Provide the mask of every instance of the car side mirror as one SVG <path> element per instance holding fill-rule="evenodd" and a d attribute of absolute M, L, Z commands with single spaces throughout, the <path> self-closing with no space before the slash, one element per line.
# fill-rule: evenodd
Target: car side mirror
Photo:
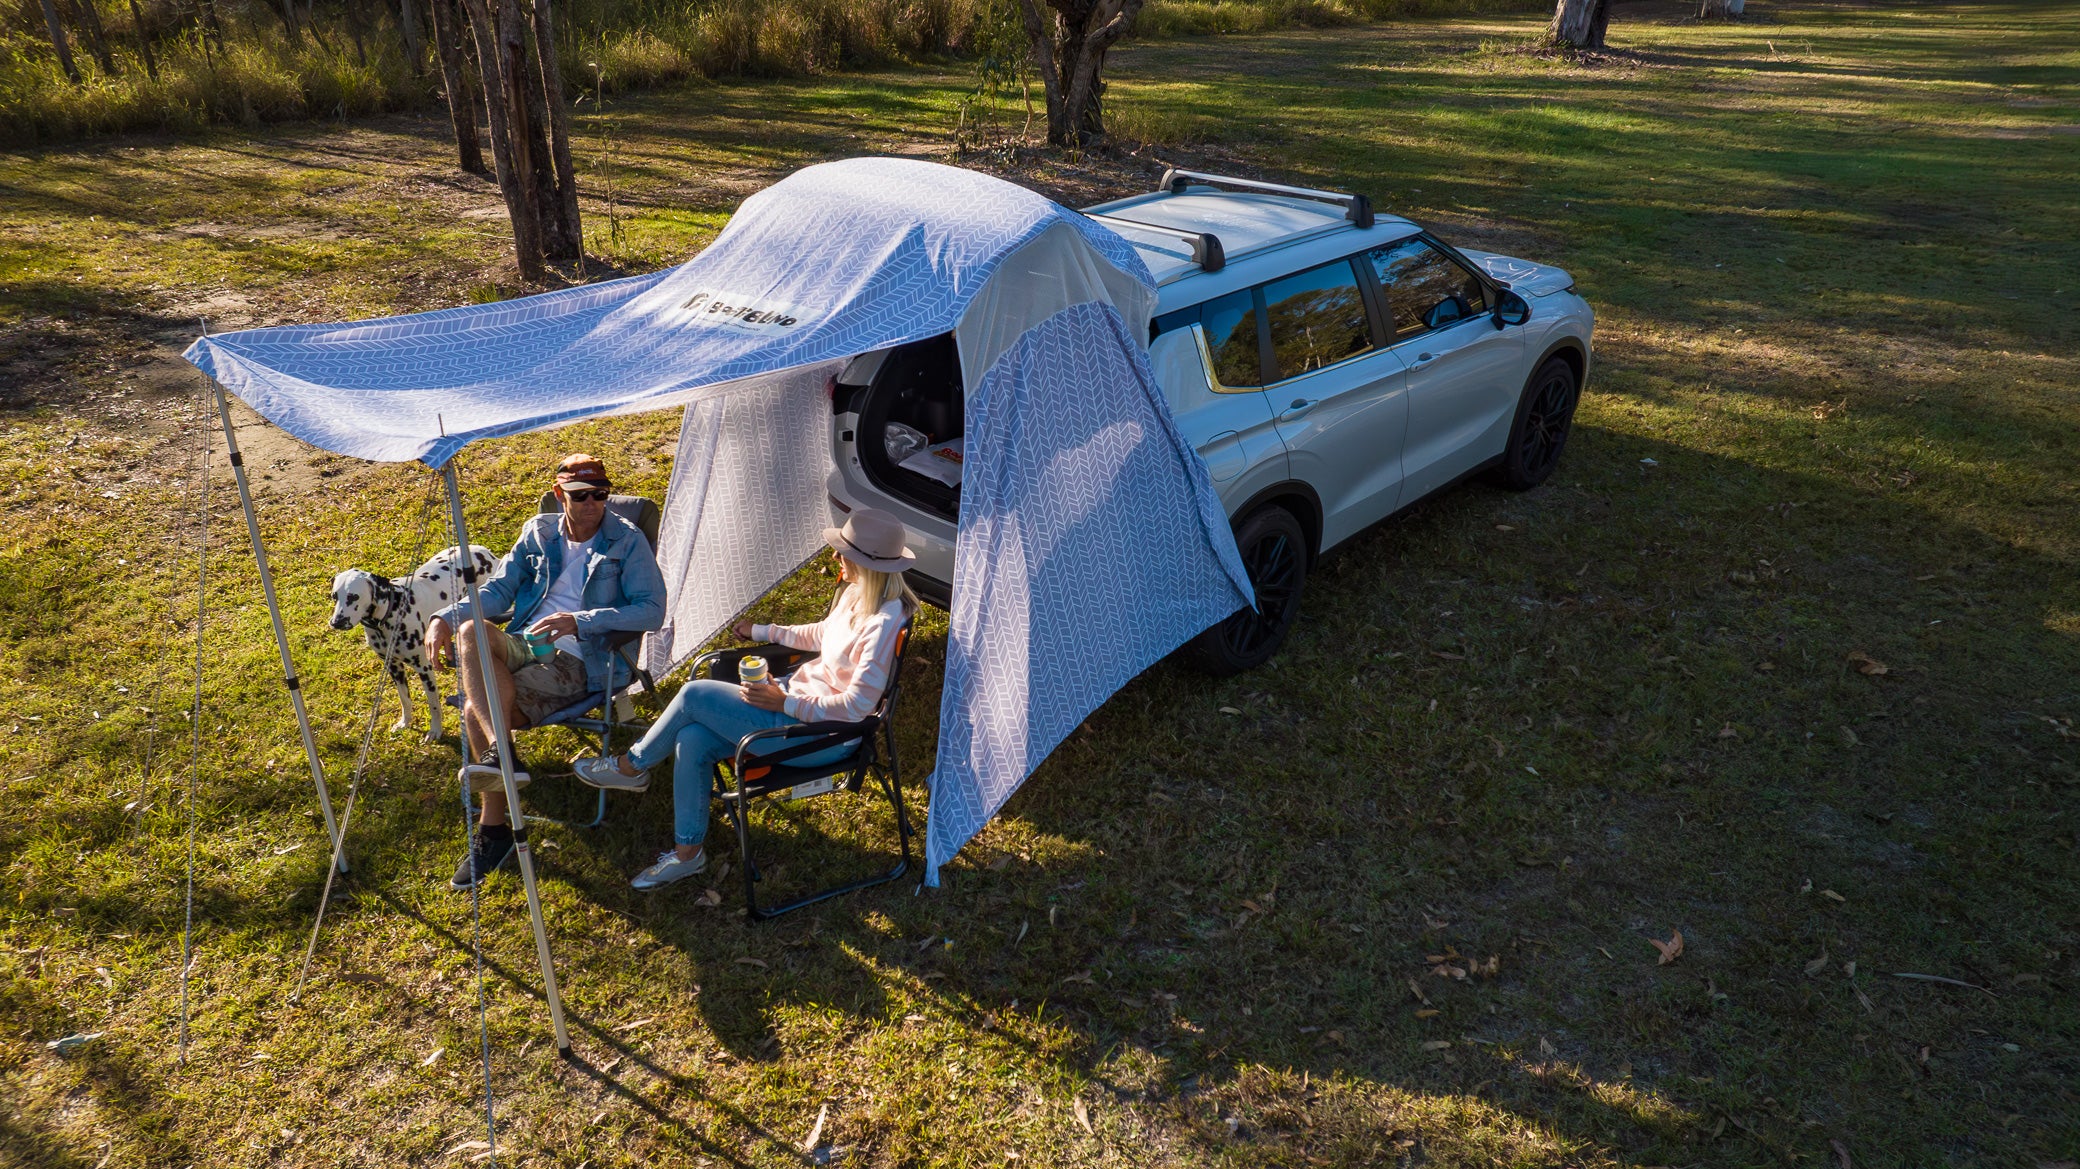
<path fill-rule="evenodd" d="M 1500 329 L 1508 325 L 1521 325 L 1531 318 L 1531 309 L 1527 301 L 1512 291 L 1504 290 L 1498 296 L 1493 316 L 1496 328 Z"/>

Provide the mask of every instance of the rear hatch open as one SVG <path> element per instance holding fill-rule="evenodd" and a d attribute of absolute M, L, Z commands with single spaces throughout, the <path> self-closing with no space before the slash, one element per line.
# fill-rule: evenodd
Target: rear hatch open
<path fill-rule="evenodd" d="M 834 406 L 839 414 L 849 410 L 858 414 L 855 449 L 868 482 L 883 492 L 951 522 L 957 522 L 964 440 L 964 386 L 954 336 L 949 333 L 900 346 L 854 362 L 836 387 Z"/>

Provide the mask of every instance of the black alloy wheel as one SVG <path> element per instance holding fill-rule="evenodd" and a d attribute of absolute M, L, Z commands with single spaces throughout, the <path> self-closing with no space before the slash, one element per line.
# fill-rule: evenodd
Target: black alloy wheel
<path fill-rule="evenodd" d="M 1572 366 L 1561 356 L 1548 359 L 1534 374 L 1522 398 L 1502 467 L 1502 483 L 1511 490 L 1528 490 L 1544 482 L 1556 468 L 1567 439 L 1579 397 L 1578 382 Z"/>
<path fill-rule="evenodd" d="M 1295 621 L 1308 571 L 1309 552 L 1304 528 L 1288 510 L 1272 505 L 1252 513 L 1236 530 L 1237 546 L 1257 599 L 1257 607 L 1238 611 L 1198 636 L 1192 643 L 1194 662 L 1206 672 L 1223 677 L 1252 669 L 1266 662 L 1280 647 Z"/>

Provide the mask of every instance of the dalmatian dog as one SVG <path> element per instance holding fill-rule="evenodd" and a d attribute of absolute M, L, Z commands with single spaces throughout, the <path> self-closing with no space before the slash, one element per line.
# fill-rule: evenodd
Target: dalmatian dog
<path fill-rule="evenodd" d="M 429 714 L 428 742 L 438 741 L 443 732 L 442 702 L 424 640 L 425 627 L 433 614 L 452 603 L 464 587 L 456 556 L 457 549 L 451 546 L 430 559 L 409 576 L 387 579 L 361 569 L 348 569 L 335 576 L 331 591 L 335 606 L 329 625 L 338 631 L 362 626 L 368 646 L 380 657 L 397 690 L 402 712 L 391 730 L 405 730 L 411 724 L 412 707 L 408 675 L 417 675 Z M 497 559 L 488 549 L 473 545 L 469 551 L 479 578 L 489 575 Z"/>

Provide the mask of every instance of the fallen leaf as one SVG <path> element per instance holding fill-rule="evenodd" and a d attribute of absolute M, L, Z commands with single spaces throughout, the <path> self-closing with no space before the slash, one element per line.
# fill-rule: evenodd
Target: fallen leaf
<path fill-rule="evenodd" d="M 1845 903 L 1847 898 L 1831 889 L 1824 889 L 1820 891 L 1822 896 L 1838 903 Z"/>
<path fill-rule="evenodd" d="M 820 1106 L 818 1115 L 808 1136 L 799 1147 L 802 1152 L 807 1153 L 815 1149 L 821 1142 L 822 1133 L 828 1114 L 828 1104 Z"/>
<path fill-rule="evenodd" d="M 1452 1046 L 1451 1041 L 1439 1040 L 1422 1042 L 1421 1049 L 1427 1051 L 1436 1051 L 1448 1049 Z"/>
<path fill-rule="evenodd" d="M 1090 1119 L 1088 1109 L 1083 1099 L 1079 1097 L 1073 1101 L 1073 1111 L 1076 1122 L 1088 1133 L 1094 1133 L 1094 1127 Z"/>
<path fill-rule="evenodd" d="M 1539 1049 L 1542 1055 L 1550 1057 L 1557 1054 L 1557 1049 L 1546 1037 L 1541 1036 L 1539 1040 Z"/>
<path fill-rule="evenodd" d="M 1757 663 L 1754 668 L 1759 672 L 1767 673 L 1772 672 L 1777 668 L 1774 662 L 1766 660 Z"/>
<path fill-rule="evenodd" d="M 420 1061 L 419 1066 L 423 1068 L 431 1066 L 441 1058 L 445 1051 L 445 1047 L 437 1047 L 426 1057 Z"/>
<path fill-rule="evenodd" d="M 479 1150 L 487 1150 L 491 1147 L 488 1142 L 480 1140 L 474 1140 L 461 1143 L 447 1150 L 443 1155 L 450 1156 L 463 1152 Z"/>
<path fill-rule="evenodd" d="M 1684 952 L 1684 937 L 1678 930 L 1673 932 L 1671 940 L 1665 943 L 1651 938 L 1647 939 L 1660 954 L 1656 965 L 1669 965 L 1678 959 Z"/>
<path fill-rule="evenodd" d="M 1223 706 L 1219 708 L 1219 713 L 1230 715 L 1239 715 L 1243 712 L 1237 708 L 1229 706 Z"/>
<path fill-rule="evenodd" d="M 1066 977 L 1062 980 L 1064 984 L 1073 983 L 1093 984 L 1092 972 L 1088 969 L 1080 973 Z"/>
<path fill-rule="evenodd" d="M 1839 734 L 1844 746 L 1853 747 L 1860 745 L 1860 739 L 1851 728 L 1844 726 L 1838 728 Z"/>
<path fill-rule="evenodd" d="M 629 1032 L 647 1025 L 655 1021 L 654 1017 L 647 1017 L 617 1027 L 615 1030 L 619 1032 Z"/>
<path fill-rule="evenodd" d="M 1433 1008 L 1418 1009 L 1415 1013 L 1415 1017 L 1420 1019 L 1437 1017 L 1441 1014 L 1440 1010 Z"/>
<path fill-rule="evenodd" d="M 719 890 L 714 888 L 709 888 L 703 892 L 697 900 L 698 904 L 707 907 L 718 907 L 722 903 L 723 897 Z"/>
<path fill-rule="evenodd" d="M 1243 908 L 1253 913 L 1261 915 L 1267 911 L 1257 902 L 1250 899 L 1243 899 L 1240 904 Z"/>
<path fill-rule="evenodd" d="M 1889 673 L 1889 666 L 1871 657 L 1862 650 L 1849 652 L 1846 659 L 1855 666 L 1858 672 L 1867 676 L 1882 676 Z"/>
<path fill-rule="evenodd" d="M 1405 982 L 1415 998 L 1428 1006 L 1430 1000 L 1413 977 L 1409 977 Z"/>
<path fill-rule="evenodd" d="M 1819 956 L 1805 964 L 1804 970 L 1807 976 L 1812 976 L 1816 975 L 1827 966 L 1830 960 L 1830 956 L 1825 946 Z"/>
<path fill-rule="evenodd" d="M 1838 1169 L 1854 1169 L 1852 1159 L 1846 1147 L 1838 1140 L 1830 1140 L 1830 1146 L 1837 1159 Z"/>
<path fill-rule="evenodd" d="M 1738 738 L 1738 732 L 1730 722 L 1723 725 L 1717 733 L 1717 737 L 1722 738 Z"/>
<path fill-rule="evenodd" d="M 1014 857 L 1007 853 L 1000 853 L 989 861 L 986 867 L 991 871 L 1001 872 L 1009 867 Z"/>
<path fill-rule="evenodd" d="M 739 957 L 734 960 L 738 964 L 753 966 L 762 969 L 768 968 L 768 963 L 754 957 Z"/>

